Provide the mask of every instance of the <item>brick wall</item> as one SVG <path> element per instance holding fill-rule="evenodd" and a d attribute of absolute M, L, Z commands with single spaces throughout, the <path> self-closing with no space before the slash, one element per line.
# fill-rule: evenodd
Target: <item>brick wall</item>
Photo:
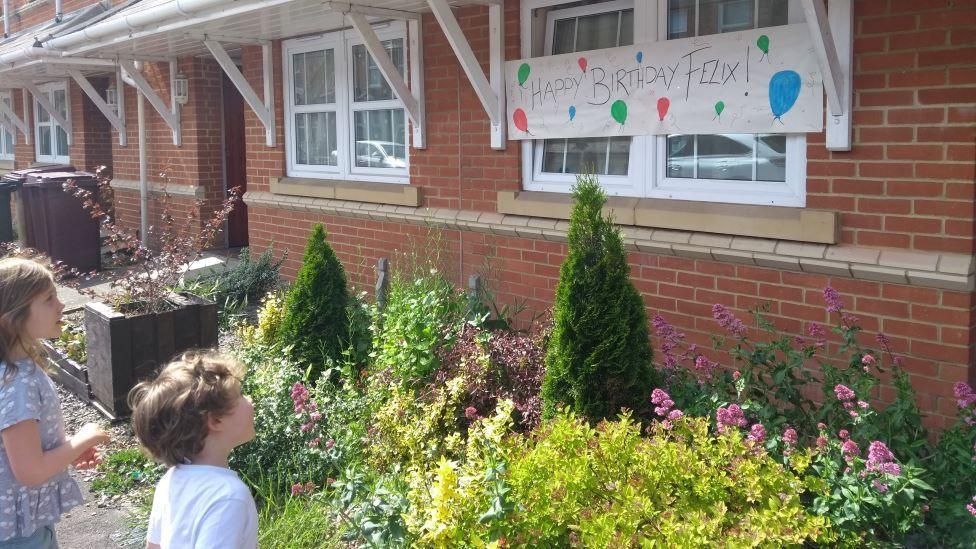
<path fill-rule="evenodd" d="M 849 152 L 827 152 L 822 134 L 808 134 L 808 206 L 841 212 L 842 244 L 932 252 L 974 253 L 973 223 L 976 97 L 976 1 L 874 0 L 855 3 L 855 52 L 854 149 Z M 889 333 L 896 351 L 904 355 L 930 426 L 943 427 L 955 413 L 951 383 L 961 380 L 975 381 L 976 303 L 973 293 L 830 276 L 630 251 L 631 275 L 651 314 L 662 313 L 699 345 L 711 346 L 707 335 L 718 330 L 711 317 L 711 304 L 721 301 L 745 318 L 744 310 L 765 300 L 772 300 L 771 318 L 790 333 L 802 335 L 810 324 L 829 321 L 820 296 L 823 287 L 830 284 L 842 292 L 850 311 L 859 318 L 870 344 L 876 331 Z M 489 149 L 488 119 L 435 21 L 426 15 L 424 34 L 428 149 L 410 151 L 412 185 L 421 186 L 424 207 L 496 212 L 495 192 L 520 188 L 520 147 L 512 141 L 504 152 Z M 326 223 L 332 243 L 355 285 L 368 289 L 373 285 L 373 266 L 380 257 L 396 258 L 396 250 L 428 252 L 423 224 L 387 222 L 251 205 L 249 221 L 251 244 L 258 251 L 271 244 L 291 251 L 283 274 L 294 276 L 309 229 L 314 222 Z M 559 265 L 566 253 L 564 244 L 542 240 L 445 229 L 441 232 L 445 269 L 460 283 L 470 273 L 491 271 L 494 288 L 504 303 L 523 298 L 531 309 L 543 310 L 551 306 Z M 253 191 L 268 191 L 268 178 L 284 175 L 284 149 L 264 147 L 264 131 L 251 111 L 247 112 L 249 187 Z M 481 63 L 487 64 L 487 8 L 472 6 L 455 11 Z M 518 1 L 506 1 L 506 58 L 519 58 Z M 244 55 L 245 74 L 260 91 L 260 49 L 249 48 Z M 275 45 L 277 97 L 281 97 L 280 44 Z M 283 141 L 283 107 L 277 102 L 279 143 Z"/>
<path fill-rule="evenodd" d="M 171 202 L 175 214 L 184 216 L 195 215 L 199 226 L 200 220 L 219 207 L 223 193 L 221 94 L 221 74 L 219 66 L 212 60 L 193 57 L 178 60 L 178 70 L 187 76 L 189 84 L 188 103 L 181 108 L 181 124 L 182 146 L 174 146 L 171 129 L 147 100 L 145 106 L 147 153 L 147 177 L 150 183 L 163 183 L 174 186 L 203 188 L 202 205 L 197 205 L 193 198 L 174 195 Z M 112 152 L 114 179 L 139 181 L 138 109 L 136 89 L 125 85 L 125 105 L 127 144 L 124 148 L 118 143 L 117 134 L 113 132 Z M 139 227 L 139 192 L 127 189 L 115 189 L 117 213 L 123 224 Z M 144 63 L 143 75 L 168 106 L 170 100 L 169 63 Z M 150 225 L 158 223 L 159 205 L 151 205 Z"/>
<path fill-rule="evenodd" d="M 25 0 L 10 0 L 11 15 L 10 20 L 10 33 L 14 34 L 33 26 L 53 20 L 55 15 L 55 6 L 53 0 L 37 0 L 33 1 Z M 97 3 L 99 0 L 62 0 L 62 12 L 66 14 Z M 120 4 L 124 0 L 111 0 L 111 4 L 116 5 Z"/>

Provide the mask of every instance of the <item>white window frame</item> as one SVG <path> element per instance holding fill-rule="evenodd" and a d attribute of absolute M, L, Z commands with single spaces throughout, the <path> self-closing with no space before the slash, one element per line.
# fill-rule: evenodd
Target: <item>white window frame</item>
<path fill-rule="evenodd" d="M 16 128 L 11 124 L 6 124 L 3 129 L 0 129 L 0 160 L 9 161 L 14 159 L 15 149 L 7 150 L 6 143 L 5 134 L 11 135 L 11 143 L 16 148 Z M 7 100 L 7 104 L 13 112 L 13 99 L 12 94 L 8 91 L 4 92 L 0 91 L 0 102 Z"/>
<path fill-rule="evenodd" d="M 627 177 L 599 175 L 601 185 L 609 195 L 730 203 L 801 207 L 806 206 L 806 134 L 786 134 L 786 151 L 785 182 L 745 181 L 679 178 L 667 178 L 667 136 L 633 136 Z M 576 10 L 588 10 L 580 14 L 623 9 L 633 6 L 634 12 L 634 43 L 667 39 L 668 12 L 666 0 L 614 0 L 561 11 L 560 14 L 577 15 Z M 541 140 L 527 140 L 522 142 L 522 187 L 527 190 L 567 193 L 576 177 L 571 174 L 542 173 Z M 521 8 L 521 53 L 523 58 L 532 57 L 532 14 L 535 9 L 570 3 L 574 0 L 523 0 Z M 789 0 L 790 23 L 803 22 L 803 12 L 798 0 Z M 547 14 L 545 50 L 547 56 L 551 50 L 553 11 Z"/>
<path fill-rule="evenodd" d="M 35 143 L 35 153 L 37 161 L 58 164 L 70 164 L 70 136 L 69 134 L 68 155 L 41 155 L 40 126 L 47 126 L 51 128 L 50 137 L 51 141 L 50 145 L 52 153 L 57 153 L 57 128 L 63 129 L 53 116 L 48 112 L 48 122 L 41 122 L 39 114 L 44 107 L 34 97 L 34 121 Z M 51 82 L 37 87 L 40 92 L 45 94 L 53 106 L 54 102 L 52 92 L 57 91 L 63 91 L 65 95 L 65 120 L 71 119 L 69 87 L 66 82 Z"/>
<path fill-rule="evenodd" d="M 285 133 L 286 175 L 295 177 L 409 184 L 409 126 L 407 122 L 407 113 L 400 99 L 353 103 L 352 56 L 354 46 L 363 44 L 362 40 L 354 30 L 347 29 L 304 38 L 286 40 L 282 44 L 285 108 Z M 355 126 L 353 117 L 356 110 L 402 109 L 404 118 L 404 148 L 407 164 L 405 168 L 372 168 L 355 166 Z M 334 48 L 335 78 L 335 105 L 294 105 L 294 75 L 292 63 L 295 54 Z M 296 113 L 334 111 L 336 115 L 337 166 L 297 164 L 294 118 Z M 380 42 L 398 38 L 403 40 L 405 71 L 409 44 L 407 40 L 406 24 L 402 21 L 393 21 L 373 26 Z"/>

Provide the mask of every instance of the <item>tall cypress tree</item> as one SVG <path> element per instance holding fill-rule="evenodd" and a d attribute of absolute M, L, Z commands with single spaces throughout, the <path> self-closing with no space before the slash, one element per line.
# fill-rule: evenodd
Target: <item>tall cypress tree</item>
<path fill-rule="evenodd" d="M 302 265 L 286 300 L 286 312 L 280 328 L 281 340 L 292 345 L 291 357 L 310 368 L 309 381 L 315 381 L 329 359 L 339 360 L 348 340 L 348 321 L 347 316 L 348 292 L 345 272 L 335 253 L 326 240 L 326 232 L 322 224 L 315 224 L 307 243 Z"/>
<path fill-rule="evenodd" d="M 558 406 L 568 406 L 594 421 L 614 417 L 624 406 L 639 413 L 646 408 L 655 377 L 651 362 L 652 352 L 649 342 L 646 312 L 642 298 L 629 280 L 629 269 L 619 230 L 601 212 L 607 198 L 592 174 L 580 174 L 573 189 L 574 204 L 568 234 L 568 255 L 561 267 L 556 291 L 553 332 L 546 358 L 547 369 L 542 388 L 543 413 L 550 417 Z"/>

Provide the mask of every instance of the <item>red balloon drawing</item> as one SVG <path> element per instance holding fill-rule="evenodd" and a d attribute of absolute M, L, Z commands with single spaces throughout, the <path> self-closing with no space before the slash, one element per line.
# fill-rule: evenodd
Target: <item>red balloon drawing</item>
<path fill-rule="evenodd" d="M 523 109 L 517 108 L 513 114 L 513 121 L 516 128 L 524 132 L 528 132 L 527 116 Z"/>
<path fill-rule="evenodd" d="M 580 57 L 578 60 L 578 64 L 581 69 L 581 71 L 585 72 L 587 67 L 587 61 L 584 57 Z"/>
<path fill-rule="evenodd" d="M 660 97 L 657 102 L 657 109 L 659 117 L 662 122 L 667 113 L 670 105 L 670 100 L 666 97 Z"/>

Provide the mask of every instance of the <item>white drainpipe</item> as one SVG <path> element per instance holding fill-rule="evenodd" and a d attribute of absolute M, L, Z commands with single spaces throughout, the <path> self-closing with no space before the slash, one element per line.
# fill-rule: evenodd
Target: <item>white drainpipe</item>
<path fill-rule="evenodd" d="M 145 102 L 143 94 L 139 91 L 131 77 L 123 70 L 123 82 L 135 88 L 137 93 L 137 115 L 139 158 L 140 208 L 140 238 L 143 246 L 149 246 L 148 214 L 149 206 L 149 195 L 147 171 L 147 149 L 145 123 Z M 142 67 L 141 60 L 134 63 L 136 69 L 141 71 Z"/>
<path fill-rule="evenodd" d="M 3 37 L 6 38 L 10 35 L 10 19 L 9 8 L 10 10 L 9 0 L 3 0 L 2 6 L 3 12 Z"/>
<path fill-rule="evenodd" d="M 59 23 L 63 20 L 62 0 L 55 0 L 55 22 Z"/>

